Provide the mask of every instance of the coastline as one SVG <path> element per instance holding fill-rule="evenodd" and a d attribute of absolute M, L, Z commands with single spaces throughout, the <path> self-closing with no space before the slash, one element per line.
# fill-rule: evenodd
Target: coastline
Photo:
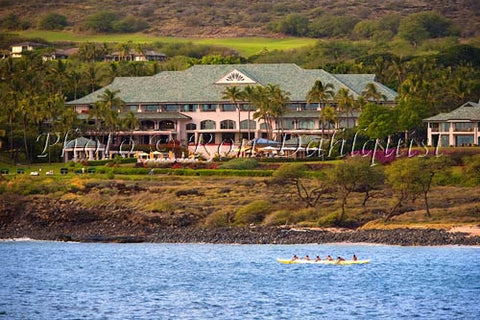
<path fill-rule="evenodd" d="M 150 232 L 122 232 L 118 231 L 97 233 L 86 230 L 51 230 L 36 228 L 30 228 L 29 232 L 25 230 L 0 230 L 0 239 L 5 240 L 24 239 L 57 241 L 116 243 L 202 243 L 225 244 L 314 244 L 337 243 L 362 243 L 407 246 L 430 246 L 459 245 L 476 246 L 480 245 L 480 236 L 462 232 L 452 232 L 442 229 L 414 229 L 406 228 L 386 230 L 375 229 L 367 230 L 343 230 L 312 229 L 277 227 L 242 227 L 220 228 L 193 228 L 189 227 L 183 228 L 163 228 L 148 231 Z"/>

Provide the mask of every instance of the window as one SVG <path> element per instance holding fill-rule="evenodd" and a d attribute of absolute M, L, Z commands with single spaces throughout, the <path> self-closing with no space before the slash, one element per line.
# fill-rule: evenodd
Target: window
<path fill-rule="evenodd" d="M 237 109 L 236 105 L 232 104 L 223 104 L 222 107 L 222 111 L 236 111 Z"/>
<path fill-rule="evenodd" d="M 196 130 L 197 126 L 195 123 L 188 123 L 186 126 L 186 130 Z"/>
<path fill-rule="evenodd" d="M 222 137 L 222 142 L 225 144 L 229 144 L 235 141 L 235 134 L 233 133 L 222 133 L 221 139 Z"/>
<path fill-rule="evenodd" d="M 300 110 L 300 104 L 287 104 L 286 107 L 289 110 L 295 111 Z"/>
<path fill-rule="evenodd" d="M 267 130 L 267 124 L 263 122 L 260 124 L 260 129 L 263 130 Z"/>
<path fill-rule="evenodd" d="M 312 120 L 300 120 L 298 124 L 298 129 L 308 130 L 310 129 L 314 129 L 314 121 Z"/>
<path fill-rule="evenodd" d="M 450 123 L 441 123 L 440 126 L 442 132 L 448 132 L 450 129 Z"/>
<path fill-rule="evenodd" d="M 205 120 L 200 123 L 200 129 L 202 130 L 211 129 L 215 129 L 216 127 L 215 121 L 211 120 Z"/>
<path fill-rule="evenodd" d="M 255 107 L 253 105 L 247 104 L 241 104 L 240 107 L 242 111 L 255 111 Z"/>
<path fill-rule="evenodd" d="M 195 112 L 197 110 L 197 106 L 199 105 L 195 104 L 184 104 L 186 105 L 182 105 L 182 111 L 185 112 Z"/>
<path fill-rule="evenodd" d="M 293 120 L 282 120 L 281 127 L 281 128 L 286 129 L 295 129 L 295 121 Z"/>
<path fill-rule="evenodd" d="M 203 104 L 201 110 L 205 112 L 211 112 L 216 110 L 216 105 L 214 104 Z"/>
<path fill-rule="evenodd" d="M 250 126 L 248 126 L 248 120 L 242 120 L 240 124 L 240 128 L 243 129 L 248 130 L 250 128 L 252 130 L 256 129 L 256 122 L 254 120 L 250 120 Z"/>
<path fill-rule="evenodd" d="M 455 132 L 456 131 L 469 132 L 473 131 L 474 127 L 474 123 L 468 122 L 464 122 L 466 123 L 454 123 Z"/>
<path fill-rule="evenodd" d="M 193 143 L 197 142 L 195 140 L 195 134 L 193 133 L 187 133 L 187 143 Z"/>
<path fill-rule="evenodd" d="M 318 110 L 318 104 L 315 103 L 311 104 L 313 103 L 309 104 L 306 104 L 305 106 L 305 110 Z"/>
<path fill-rule="evenodd" d="M 235 129 L 235 122 L 232 120 L 224 120 L 220 122 L 220 129 Z"/>
<path fill-rule="evenodd" d="M 449 147 L 449 136 L 447 135 L 441 135 L 440 142 L 440 146 L 443 147 Z"/>
<path fill-rule="evenodd" d="M 202 133 L 200 136 L 200 143 L 203 144 L 211 144 L 215 143 L 215 134 L 211 133 Z"/>
<path fill-rule="evenodd" d="M 164 111 L 174 112 L 178 112 L 179 110 L 179 106 L 175 104 L 168 104 L 166 105 L 165 105 L 164 109 L 166 110 Z"/>
<path fill-rule="evenodd" d="M 474 139 L 473 135 L 457 135 L 455 138 L 456 142 L 456 146 L 469 146 L 473 144 L 474 143 Z"/>
<path fill-rule="evenodd" d="M 175 125 L 173 121 L 167 120 L 163 121 L 162 120 L 159 124 L 160 130 L 173 130 L 175 129 Z"/>
<path fill-rule="evenodd" d="M 146 113 L 147 112 L 157 112 L 158 110 L 158 105 L 144 105 L 144 107 L 143 107 Z"/>
<path fill-rule="evenodd" d="M 146 120 L 148 121 L 142 121 L 141 124 L 141 129 L 144 130 L 153 130 L 155 126 L 154 122 L 152 121 Z"/>

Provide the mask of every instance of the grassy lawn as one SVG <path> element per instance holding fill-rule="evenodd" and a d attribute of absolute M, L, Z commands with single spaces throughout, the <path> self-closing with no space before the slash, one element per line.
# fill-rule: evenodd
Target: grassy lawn
<path fill-rule="evenodd" d="M 132 34 L 108 34 L 101 35 L 83 34 L 79 34 L 67 32 L 28 30 L 19 32 L 19 35 L 30 38 L 41 38 L 51 42 L 65 41 L 82 42 L 98 42 L 102 43 L 125 42 L 131 41 L 135 43 L 150 43 L 157 42 L 182 43 L 189 42 L 197 44 L 202 44 L 227 47 L 235 49 L 242 55 L 247 57 L 257 53 L 265 49 L 270 50 L 279 50 L 292 49 L 314 44 L 319 40 L 306 38 L 288 38 L 276 39 L 255 37 L 237 38 L 213 38 L 209 39 L 162 37 L 157 37 L 140 33 Z"/>

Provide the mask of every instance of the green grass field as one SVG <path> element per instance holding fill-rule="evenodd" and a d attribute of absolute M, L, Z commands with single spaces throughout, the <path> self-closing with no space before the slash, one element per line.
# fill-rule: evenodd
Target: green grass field
<path fill-rule="evenodd" d="M 243 56 L 248 57 L 257 53 L 263 50 L 278 50 L 293 49 L 315 44 L 318 40 L 306 38 L 288 38 L 276 39 L 255 37 L 239 38 L 187 38 L 165 37 L 156 37 L 140 33 L 132 34 L 106 34 L 102 35 L 82 34 L 68 32 L 48 31 L 29 30 L 19 32 L 19 35 L 29 38 L 41 38 L 51 42 L 69 41 L 76 42 L 92 42 L 109 43 L 118 42 L 149 43 L 157 42 L 176 43 L 183 43 L 190 42 L 196 44 L 201 44 L 228 47 L 236 50 Z"/>

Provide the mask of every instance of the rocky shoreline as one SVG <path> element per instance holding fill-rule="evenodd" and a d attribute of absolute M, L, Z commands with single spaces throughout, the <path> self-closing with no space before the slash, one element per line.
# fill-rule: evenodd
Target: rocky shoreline
<path fill-rule="evenodd" d="M 155 231 L 134 233 L 112 232 L 92 233 L 87 230 L 71 232 L 64 230 L 37 230 L 9 232 L 0 231 L 0 239 L 29 238 L 39 240 L 88 242 L 140 243 L 146 242 L 153 243 L 203 243 L 226 244 L 272 244 L 349 243 L 365 243 L 410 246 L 468 245 L 480 245 L 480 237 L 459 232 L 451 233 L 441 229 L 411 229 L 373 230 L 349 230 L 338 232 L 334 232 L 326 230 L 318 230 L 287 228 L 263 227 L 251 227 L 245 228 L 234 227 L 230 228 L 164 228 Z"/>
<path fill-rule="evenodd" d="M 141 242 L 168 243 L 264 244 L 341 243 L 365 243 L 410 246 L 467 245 L 480 245 L 480 228 L 474 227 L 478 232 L 473 233 L 454 230 L 450 232 L 443 229 L 396 229 L 388 230 L 378 229 L 366 230 L 301 228 L 287 227 L 265 227 L 261 226 L 212 228 L 199 227 L 198 217 L 191 213 L 180 215 L 156 215 L 119 206 L 85 208 L 72 201 L 52 201 L 45 197 L 2 197 L 0 201 L 0 239 L 8 239 L 27 238 L 39 240 L 90 242 L 136 243 Z"/>

